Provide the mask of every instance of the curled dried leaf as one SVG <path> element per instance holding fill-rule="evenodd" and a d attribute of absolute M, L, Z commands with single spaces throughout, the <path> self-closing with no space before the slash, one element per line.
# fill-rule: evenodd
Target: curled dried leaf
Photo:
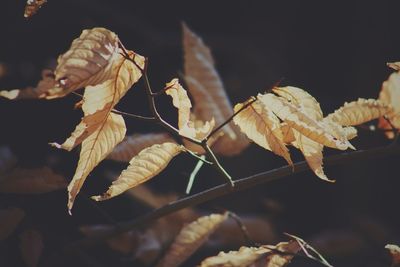
<path fill-rule="evenodd" d="M 389 67 L 396 71 L 400 71 L 400 62 L 388 62 L 387 65 Z"/>
<path fill-rule="evenodd" d="M 285 99 L 281 97 L 278 97 L 272 94 L 266 94 L 262 95 L 258 95 L 258 99 L 269 109 L 273 111 L 280 119 L 287 123 L 289 127 L 291 127 L 296 130 L 303 135 L 316 142 L 326 146 L 339 149 L 344 150 L 351 146 L 347 140 L 340 140 L 333 136 L 329 130 L 325 129 L 323 124 L 307 115 L 300 107 L 293 104 L 289 102 Z"/>
<path fill-rule="evenodd" d="M 386 115 L 390 123 L 384 118 L 380 118 L 379 121 L 378 127 L 387 130 L 391 130 L 393 125 L 396 129 L 400 129 L 400 73 L 392 73 L 387 81 L 383 82 L 381 91 L 379 95 L 379 100 L 386 104 L 393 106 L 393 112 Z M 394 132 L 386 131 L 386 136 L 391 139 L 395 136 Z"/>
<path fill-rule="evenodd" d="M 46 0 L 27 0 L 27 1 L 24 12 L 24 16 L 25 18 L 29 18 L 36 14 L 39 9 L 48 1 Z"/>
<path fill-rule="evenodd" d="M 170 96 L 172 97 L 173 104 L 178 110 L 178 127 L 180 130 L 185 128 L 189 122 L 190 120 L 190 114 L 192 105 L 190 100 L 185 89 L 180 85 L 179 81 L 175 78 L 170 82 L 166 84 L 166 88 L 165 93 Z"/>
<path fill-rule="evenodd" d="M 300 249 L 296 242 L 283 242 L 273 246 L 247 247 L 242 247 L 237 251 L 231 251 L 227 253 L 221 252 L 216 256 L 211 257 L 207 258 L 201 262 L 200 267 L 231 267 L 254 266 L 277 267 L 281 267 L 285 266 L 290 262 L 293 257 Z"/>
<path fill-rule="evenodd" d="M 85 139 L 82 144 L 78 165 L 73 178 L 68 187 L 69 196 L 68 201 L 68 209 L 71 210 L 74 203 L 74 201 L 89 173 L 110 153 L 116 145 L 122 141 L 126 132 L 126 128 L 124 120 L 121 115 L 110 113 L 106 120 L 102 125 L 103 126 L 99 128 Z"/>
<path fill-rule="evenodd" d="M 222 214 L 212 214 L 208 216 L 204 216 L 189 224 L 183 227 L 168 250 L 166 254 L 157 266 L 162 267 L 177 267 L 192 255 L 208 238 L 220 225 L 224 221 L 228 218 L 228 214 L 226 213 Z"/>
<path fill-rule="evenodd" d="M 167 142 L 175 142 L 173 138 L 167 133 L 151 133 L 147 134 L 135 134 L 127 137 L 119 144 L 113 150 L 108 157 L 108 159 L 124 162 L 128 162 L 141 151 L 147 147 L 151 146 L 155 144 L 161 144 Z"/>
<path fill-rule="evenodd" d="M 347 102 L 341 107 L 334 112 L 330 114 L 325 119 L 330 120 L 340 125 L 345 126 L 352 126 L 361 124 L 371 120 L 379 118 L 383 116 L 392 112 L 392 108 L 388 105 L 381 101 L 373 99 L 367 99 L 359 98 L 359 100 L 348 103 Z"/>
<path fill-rule="evenodd" d="M 17 168 L 12 170 L 4 175 L 0 180 L 0 192 L 5 193 L 32 194 L 38 194 L 45 193 L 57 190 L 67 188 L 67 182 L 64 177 L 55 173 L 50 169 L 46 167 L 41 168 L 33 169 L 21 169 Z"/>
<path fill-rule="evenodd" d="M 182 151 L 182 147 L 174 143 L 167 142 L 162 144 L 156 144 L 143 150 L 136 156 L 132 158 L 127 169 L 125 169 L 117 179 L 112 184 L 107 191 L 102 195 L 92 197 L 93 200 L 100 201 L 105 200 L 121 194 L 127 190 L 147 181 L 161 172 L 168 164 L 172 159 Z"/>
<path fill-rule="evenodd" d="M 289 152 L 283 141 L 283 134 L 280 126 L 280 122 L 273 112 L 267 109 L 263 104 L 263 103 L 257 100 L 243 110 L 233 119 L 234 123 L 238 125 L 243 133 L 247 134 L 247 137 L 266 149 L 271 151 L 278 155 L 283 157 L 291 165 L 293 165 Z M 236 112 L 242 109 L 246 104 L 246 102 L 235 105 L 234 110 Z"/>

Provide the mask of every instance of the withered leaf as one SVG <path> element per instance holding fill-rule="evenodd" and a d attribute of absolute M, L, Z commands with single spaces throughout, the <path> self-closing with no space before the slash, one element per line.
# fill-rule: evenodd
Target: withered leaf
<path fill-rule="evenodd" d="M 8 91 L 2 90 L 4 91 L 0 91 L 0 96 L 11 100 L 28 99 L 35 99 L 42 98 L 46 97 L 46 94 L 48 91 L 56 86 L 56 83 L 53 72 L 50 70 L 43 70 L 42 73 L 42 78 L 38 83 L 36 87 L 28 87 L 24 89 L 15 89 Z"/>
<path fill-rule="evenodd" d="M 359 100 L 348 103 L 347 102 L 341 107 L 334 112 L 330 114 L 325 119 L 330 120 L 340 125 L 345 126 L 353 126 L 361 124 L 371 120 L 379 118 L 391 112 L 392 112 L 392 108 L 387 104 L 381 101 L 373 99 L 367 99 L 359 98 Z"/>
<path fill-rule="evenodd" d="M 289 264 L 294 255 L 301 249 L 296 242 L 283 242 L 273 246 L 247 247 L 242 247 L 237 251 L 231 251 L 227 253 L 221 252 L 216 256 L 211 257 L 207 258 L 201 262 L 200 267 L 240 267 L 244 266 L 253 267 L 257 266 L 272 267 L 281 267 L 285 266 Z"/>
<path fill-rule="evenodd" d="M 172 159 L 182 151 L 182 147 L 175 143 L 168 143 L 156 144 L 143 150 L 136 156 L 132 158 L 127 169 L 125 169 L 117 179 L 112 184 L 107 191 L 102 195 L 92 197 L 94 200 L 99 201 L 105 200 L 116 196 L 126 191 L 127 190 L 145 182 L 160 173 L 168 164 Z"/>
<path fill-rule="evenodd" d="M 117 114 L 110 113 L 102 127 L 97 130 L 82 142 L 82 145 L 79 162 L 73 178 L 68 187 L 69 196 L 68 201 L 68 209 L 71 210 L 76 196 L 79 192 L 85 180 L 89 174 L 113 149 L 117 144 L 123 140 L 126 132 L 126 127 L 122 116 Z"/>
<path fill-rule="evenodd" d="M 27 0 L 27 1 L 24 12 L 24 16 L 25 18 L 29 18 L 35 14 L 36 14 L 39 9 L 48 1 L 46 0 Z"/>
<path fill-rule="evenodd" d="M 387 66 L 393 69 L 394 70 L 399 71 L 400 69 L 400 62 L 389 62 L 388 61 Z"/>
<path fill-rule="evenodd" d="M 142 150 L 147 147 L 151 146 L 155 144 L 161 144 L 167 142 L 175 142 L 171 135 L 167 133 L 150 133 L 146 134 L 136 134 L 126 137 L 122 142 L 117 145 L 107 158 L 112 160 L 124 162 L 128 162 Z"/>
<path fill-rule="evenodd" d="M 6 209 L 0 210 L 0 241 L 4 240 L 14 232 L 17 227 L 24 217 L 25 213 L 22 209 L 14 207 L 11 207 Z"/>
<path fill-rule="evenodd" d="M 220 224 L 227 219 L 228 215 L 227 212 L 223 214 L 212 214 L 208 216 L 204 216 L 189 224 L 183 227 L 180 232 L 176 237 L 174 241 L 171 245 L 163 258 L 157 266 L 162 267 L 177 267 L 192 255 L 208 238 L 220 225 Z"/>
<path fill-rule="evenodd" d="M 193 32 L 184 24 L 183 25 L 184 70 L 185 78 L 190 93 L 193 98 L 195 105 L 193 112 L 198 119 L 204 121 L 210 121 L 213 117 L 217 125 L 219 125 L 226 121 L 233 113 L 232 106 L 226 93 L 221 79 L 215 68 L 214 60 L 210 50 L 204 43 L 200 37 Z M 223 136 L 218 139 L 213 146 L 213 151 L 219 154 L 230 156 L 238 154 L 249 145 L 248 140 L 243 136 L 238 128 L 232 122 L 222 128 Z"/>
<path fill-rule="evenodd" d="M 389 251 L 392 256 L 392 267 L 396 267 L 400 266 L 400 247 L 396 245 L 392 244 L 388 244 L 384 247 L 389 250 Z"/>
<path fill-rule="evenodd" d="M 282 120 L 288 124 L 288 126 L 296 130 L 301 134 L 316 142 L 326 146 L 339 149 L 344 150 L 352 145 L 346 140 L 339 140 L 335 137 L 318 121 L 312 118 L 303 111 L 302 111 L 301 107 L 289 102 L 285 99 L 268 93 L 269 94 L 259 95 L 257 97 L 264 105 L 270 109 Z"/>
<path fill-rule="evenodd" d="M 266 149 L 271 151 L 278 155 L 283 157 L 291 165 L 293 165 L 289 152 L 283 141 L 283 134 L 280 127 L 280 122 L 273 112 L 267 109 L 263 104 L 263 103 L 257 100 L 243 110 L 234 117 L 234 123 L 238 125 L 243 133 L 247 134 L 247 137 Z M 247 103 L 247 102 L 236 104 L 233 111 L 237 112 L 243 108 Z"/>
<path fill-rule="evenodd" d="M 25 230 L 20 236 L 20 246 L 21 254 L 22 258 L 27 266 L 30 267 L 34 267 L 38 266 L 38 263 L 44 247 L 42 235 L 36 230 Z"/>
<path fill-rule="evenodd" d="M 387 118 L 390 120 L 390 124 L 385 118 L 380 118 L 379 121 L 378 127 L 383 129 L 388 130 L 392 129 L 392 124 L 396 129 L 400 129 L 400 73 L 392 73 L 387 80 L 383 82 L 381 91 L 379 95 L 379 100 L 387 104 L 392 106 L 393 110 L 392 114 L 387 114 Z M 386 131 L 386 136 L 391 139 L 395 137 L 394 132 Z"/>
<path fill-rule="evenodd" d="M 67 188 L 67 183 L 66 179 L 62 176 L 55 173 L 51 169 L 47 167 L 42 168 L 30 169 L 24 169 L 16 168 L 6 173 L 1 177 L 0 182 L 0 192 L 5 193 L 32 194 L 38 194 L 45 193 L 57 190 Z"/>

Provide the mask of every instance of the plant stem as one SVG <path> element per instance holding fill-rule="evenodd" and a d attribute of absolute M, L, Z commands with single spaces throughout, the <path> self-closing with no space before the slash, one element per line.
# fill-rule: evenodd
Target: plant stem
<path fill-rule="evenodd" d="M 211 159 L 211 161 L 213 164 L 214 168 L 227 180 L 227 184 L 231 185 L 230 186 L 230 187 L 234 187 L 234 182 L 231 177 L 227 172 L 222 166 L 211 149 L 210 148 L 206 141 L 202 143 L 202 146 L 203 148 L 206 152 L 207 157 Z"/>
<path fill-rule="evenodd" d="M 185 208 L 192 207 L 220 197 L 247 189 L 263 183 L 268 183 L 303 172 L 310 169 L 306 161 L 302 161 L 294 164 L 294 169 L 290 166 L 286 166 L 249 176 L 235 181 L 235 187 L 232 188 L 229 183 L 217 186 L 193 195 L 175 201 L 133 220 L 118 223 L 117 226 L 110 231 L 97 236 L 87 237 L 80 240 L 65 247 L 65 252 L 72 251 L 87 246 L 96 245 L 120 234 L 131 230 L 141 226 L 145 226 L 154 221 L 167 215 Z M 325 158 L 324 162 L 325 167 L 333 166 L 358 161 L 363 161 L 398 154 L 400 154 L 400 145 L 390 145 L 367 150 L 360 150 L 351 152 L 347 152 Z"/>

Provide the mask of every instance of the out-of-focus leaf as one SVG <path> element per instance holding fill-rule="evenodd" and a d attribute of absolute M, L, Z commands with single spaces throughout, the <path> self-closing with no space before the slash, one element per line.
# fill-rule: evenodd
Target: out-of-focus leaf
<path fill-rule="evenodd" d="M 392 73 L 388 79 L 382 85 L 381 91 L 379 95 L 379 100 L 393 107 L 393 111 L 391 114 L 387 114 L 387 118 L 390 120 L 390 124 L 385 118 L 380 118 L 379 121 L 378 127 L 383 129 L 388 130 L 392 129 L 392 124 L 396 129 L 400 129 L 400 73 Z M 394 132 L 390 131 L 386 131 L 386 136 L 391 139 L 395 137 Z"/>
<path fill-rule="evenodd" d="M 0 210 L 0 241 L 2 241 L 12 234 L 24 217 L 25 213 L 22 209 L 14 207 L 11 207 L 7 209 Z"/>
<path fill-rule="evenodd" d="M 31 169 L 21 169 L 17 168 L 10 171 L 4 174 L 0 179 L 0 192 L 5 193 L 32 194 L 36 194 L 45 193 L 57 190 L 66 188 L 68 184 L 64 177 L 55 173 L 47 167 Z"/>
<path fill-rule="evenodd" d="M 393 69 L 393 70 L 400 71 L 400 62 L 390 62 L 386 64 L 388 65 L 387 66 Z"/>
<path fill-rule="evenodd" d="M 34 230 L 25 230 L 20 236 L 20 246 L 21 254 L 22 258 L 27 266 L 30 267 L 34 267 L 38 266 L 39 260 L 44 248 L 43 240 L 42 236 L 38 231 Z"/>
<path fill-rule="evenodd" d="M 396 267 L 400 266 L 400 247 L 396 245 L 392 244 L 388 244 L 384 247 L 389 250 L 389 251 L 392 256 L 392 267 Z"/>
<path fill-rule="evenodd" d="M 290 165 L 293 165 L 289 152 L 283 141 L 283 134 L 280 127 L 280 122 L 273 112 L 264 107 L 263 103 L 257 100 L 251 104 L 234 117 L 234 123 L 240 127 L 241 131 L 247 135 L 247 137 L 266 149 L 271 151 L 278 155 L 283 157 Z M 236 104 L 233 111 L 237 112 L 243 108 L 247 103 L 247 102 Z"/>
<path fill-rule="evenodd" d="M 25 18 L 29 18 L 37 13 L 37 11 L 48 1 L 46 0 L 27 0 L 27 1 L 24 12 L 24 16 Z"/>
<path fill-rule="evenodd" d="M 175 239 L 163 258 L 158 265 L 160 267 L 177 267 L 193 254 L 208 238 L 219 226 L 223 221 L 227 219 L 228 215 L 227 213 L 223 214 L 212 214 L 208 216 L 204 216 L 189 224 L 182 228 L 182 229 Z"/>
<path fill-rule="evenodd" d="M 167 133 L 149 133 L 147 134 L 135 134 L 127 137 L 120 143 L 113 150 L 108 157 L 108 159 L 124 162 L 128 162 L 142 150 L 146 148 L 155 144 L 161 144 L 167 142 L 175 142 L 171 135 Z"/>
<path fill-rule="evenodd" d="M 92 197 L 94 200 L 99 201 L 105 200 L 116 196 L 126 191 L 127 190 L 145 182 L 160 173 L 168 164 L 172 159 L 182 151 L 182 147 L 175 143 L 168 143 L 156 144 L 143 150 L 136 156 L 132 158 L 127 169 L 125 169 L 117 179 L 112 184 L 107 191 L 102 195 Z"/>

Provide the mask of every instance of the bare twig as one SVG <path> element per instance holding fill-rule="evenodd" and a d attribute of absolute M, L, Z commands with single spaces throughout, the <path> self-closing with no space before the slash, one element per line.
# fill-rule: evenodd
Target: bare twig
<path fill-rule="evenodd" d="M 141 115 L 133 114 L 121 111 L 114 109 L 112 109 L 112 112 L 118 114 L 122 115 L 136 119 L 150 121 L 154 121 L 157 119 L 154 117 L 143 116 Z"/>
<path fill-rule="evenodd" d="M 200 157 L 204 160 L 199 160 L 190 175 L 188 184 L 187 185 L 185 192 L 186 194 L 190 194 L 191 189 L 193 185 L 195 179 L 197 175 L 204 163 L 205 156 L 203 155 L 201 156 Z"/>
<path fill-rule="evenodd" d="M 234 220 L 240 229 L 242 233 L 244 238 L 247 245 L 258 245 L 260 244 L 255 244 L 255 242 L 251 239 L 247 228 L 244 224 L 241 218 L 235 213 L 231 211 L 228 211 L 228 216 Z"/>
<path fill-rule="evenodd" d="M 228 183 L 214 187 L 196 194 L 177 200 L 140 217 L 129 221 L 118 223 L 118 225 L 110 231 L 97 236 L 89 237 L 85 238 L 74 243 L 65 248 L 68 251 L 80 248 L 84 246 L 89 246 L 98 244 L 121 233 L 129 231 L 138 227 L 147 225 L 152 222 L 167 215 L 188 207 L 192 207 L 220 197 L 247 189 L 263 183 L 268 183 L 303 172 L 310 169 L 306 161 L 302 161 L 294 164 L 294 169 L 290 166 L 286 166 L 249 176 L 235 181 L 235 187 L 232 188 Z M 366 150 L 360 150 L 351 152 L 347 152 L 324 158 L 326 167 L 349 163 L 356 161 L 360 161 L 382 157 L 386 157 L 391 155 L 400 154 L 400 145 L 392 145 Z"/>

